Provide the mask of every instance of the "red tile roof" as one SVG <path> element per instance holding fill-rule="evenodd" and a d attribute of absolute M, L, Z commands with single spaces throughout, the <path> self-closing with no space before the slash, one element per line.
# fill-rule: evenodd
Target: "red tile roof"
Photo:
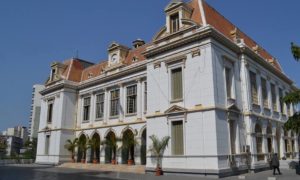
<path fill-rule="evenodd" d="M 203 0 L 203 6 L 206 20 L 208 24 L 209 24 L 225 36 L 234 42 L 234 38 L 232 33 L 236 28 L 236 35 L 244 40 L 244 42 L 248 47 L 252 49 L 257 46 L 258 48 L 257 53 L 281 72 L 281 68 L 276 59 L 271 56 L 266 50 L 261 47 L 253 40 L 233 24 L 207 3 Z M 96 77 L 102 74 L 104 69 L 108 66 L 108 61 L 103 61 L 98 64 L 94 65 L 89 64 L 87 67 L 87 62 L 82 60 L 76 59 L 72 59 L 64 62 L 67 67 L 62 74 L 63 78 L 71 81 L 78 82 L 84 81 L 90 78 Z M 126 58 L 123 63 L 126 65 L 130 65 L 137 62 L 144 61 L 145 57 L 142 54 L 151 43 L 142 46 L 134 49 L 130 49 L 128 53 Z M 199 24 L 203 24 L 199 6 L 198 0 L 191 0 L 187 5 L 194 10 L 191 16 L 192 20 Z M 136 58 L 137 61 L 133 62 L 133 58 Z"/>
<path fill-rule="evenodd" d="M 225 36 L 233 41 L 234 41 L 234 37 L 231 34 L 232 31 L 237 30 L 236 34 L 240 37 L 239 38 L 243 39 L 245 44 L 251 49 L 254 47 L 258 46 L 258 51 L 257 53 L 267 61 L 269 62 L 273 61 L 273 63 L 271 63 L 277 70 L 282 71 L 280 66 L 277 60 L 269 53 L 251 38 L 243 32 L 237 27 L 233 24 L 216 10 L 203 0 L 203 5 L 205 17 L 206 18 L 207 24 L 209 24 L 220 32 Z M 195 9 L 193 13 L 192 18 L 195 22 L 202 23 L 200 18 L 197 18 L 194 14 L 194 13 L 198 14 L 197 8 L 198 10 L 199 8 L 198 0 L 193 0 L 188 4 Z M 201 13 L 200 16 L 201 17 Z"/>

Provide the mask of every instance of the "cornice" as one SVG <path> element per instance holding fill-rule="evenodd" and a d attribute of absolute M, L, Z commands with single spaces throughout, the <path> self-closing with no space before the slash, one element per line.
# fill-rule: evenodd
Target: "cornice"
<path fill-rule="evenodd" d="M 209 25 L 205 26 L 197 29 L 194 33 L 188 36 L 179 39 L 172 42 L 167 43 L 163 45 L 156 45 L 158 46 L 152 45 L 155 47 L 146 50 L 143 53 L 146 58 L 150 58 L 165 52 L 196 41 L 211 37 L 212 38 L 216 40 L 220 43 L 234 52 L 238 54 L 244 54 L 251 58 L 256 62 L 277 76 L 282 80 L 291 85 L 293 84 L 293 81 L 288 78 L 285 74 L 274 67 L 268 62 L 263 58 L 252 50 L 252 49 L 248 47 L 244 44 L 237 44 L 235 43 L 230 39 L 225 36 L 220 32 L 213 27 Z M 163 41 L 165 41 L 189 31 L 191 29 L 186 29 L 185 31 L 181 32 L 177 35 L 169 36 L 163 38 L 156 41 L 154 42 L 157 43 Z"/>
<path fill-rule="evenodd" d="M 147 67 L 146 66 L 146 59 L 145 61 L 138 65 L 138 66 L 133 67 L 127 66 L 130 67 L 126 69 L 126 68 L 120 71 L 113 74 L 107 75 L 100 78 L 91 79 L 87 82 L 83 82 L 78 85 L 78 90 L 79 90 L 90 87 L 95 85 L 99 85 L 101 83 L 107 82 L 113 79 L 117 79 L 119 77 L 123 77 L 129 74 L 136 73 L 134 72 L 146 71 Z"/>

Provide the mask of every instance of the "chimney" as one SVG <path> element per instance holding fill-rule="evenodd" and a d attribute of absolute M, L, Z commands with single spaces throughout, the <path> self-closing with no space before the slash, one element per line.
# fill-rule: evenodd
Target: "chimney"
<path fill-rule="evenodd" d="M 145 41 L 141 39 L 136 39 L 138 40 L 133 41 L 133 47 L 136 48 L 137 48 L 144 45 L 145 43 Z"/>

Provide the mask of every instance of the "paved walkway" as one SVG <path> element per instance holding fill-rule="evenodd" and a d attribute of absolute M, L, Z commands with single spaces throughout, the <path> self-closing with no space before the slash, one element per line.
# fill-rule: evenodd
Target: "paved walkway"
<path fill-rule="evenodd" d="M 87 163 L 89 164 L 77 163 L 65 163 L 57 167 L 63 168 L 82 169 L 86 170 L 99 171 L 118 172 L 122 172 L 140 174 L 145 174 L 145 166 L 139 165 L 135 165 L 131 166 L 127 165 L 122 165 L 100 164 L 93 164 Z"/>
<path fill-rule="evenodd" d="M 70 163 L 66 163 L 58 167 L 65 170 L 66 172 L 68 168 L 75 169 L 97 171 L 93 176 L 102 179 L 107 179 L 105 178 L 114 179 L 120 179 L 125 180 L 123 179 L 134 180 L 156 180 L 154 179 L 161 180 L 202 180 L 217 179 L 212 177 L 198 176 L 188 176 L 176 175 L 154 176 L 154 173 L 149 173 L 145 174 L 145 166 L 140 166 L 134 165 L 136 166 L 121 165 L 99 164 L 92 164 Z M 229 180 L 236 180 L 245 178 L 247 180 L 268 180 L 268 178 L 276 178 L 276 180 L 300 180 L 300 175 L 297 175 L 295 170 L 281 169 L 282 175 L 272 175 L 273 171 L 269 170 L 256 173 L 252 173 L 244 174 L 237 176 L 232 176 L 220 179 Z"/>
<path fill-rule="evenodd" d="M 20 180 L 44 179 L 51 180 L 63 180 L 67 179 L 78 180 L 207 180 L 214 179 L 210 177 L 172 175 L 158 176 L 160 177 L 154 176 L 154 173 L 146 174 L 137 174 L 135 173 L 121 172 L 103 171 L 98 169 L 96 170 L 87 169 L 89 165 L 79 164 L 76 165 L 86 168 L 86 169 L 74 168 L 57 167 L 49 166 L 42 166 L 33 164 L 31 165 L 9 165 L 0 167 L 0 180 L 9 180 L 7 179 Z M 272 176 L 272 170 L 255 173 L 244 174 L 239 178 L 239 176 L 234 176 L 221 179 L 228 180 L 237 180 L 244 177 L 247 180 L 267 180 L 271 177 L 276 177 L 276 180 L 300 180 L 300 175 L 296 175 L 295 170 L 290 170 L 282 169 L 282 175 Z M 120 169 L 127 165 L 111 165 L 112 167 Z M 96 167 L 102 165 L 90 165 Z"/>

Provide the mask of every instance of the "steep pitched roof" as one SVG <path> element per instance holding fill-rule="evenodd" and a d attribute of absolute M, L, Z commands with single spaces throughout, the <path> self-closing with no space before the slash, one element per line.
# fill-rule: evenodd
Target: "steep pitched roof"
<path fill-rule="evenodd" d="M 251 38 L 242 31 L 236 26 L 223 16 L 216 10 L 203 0 L 203 4 L 204 14 L 207 24 L 211 25 L 213 27 L 225 36 L 231 40 L 234 41 L 234 37 L 232 36 L 232 32 L 236 30 L 235 35 L 236 33 L 239 37 L 239 38 L 243 39 L 245 44 L 251 49 L 257 47 L 257 53 L 263 58 L 277 69 L 277 70 L 282 71 L 281 67 L 278 61 L 268 52 Z M 194 10 L 191 18 L 196 22 L 202 24 L 201 19 L 201 13 L 200 13 L 198 0 L 193 0 L 188 3 Z"/>

